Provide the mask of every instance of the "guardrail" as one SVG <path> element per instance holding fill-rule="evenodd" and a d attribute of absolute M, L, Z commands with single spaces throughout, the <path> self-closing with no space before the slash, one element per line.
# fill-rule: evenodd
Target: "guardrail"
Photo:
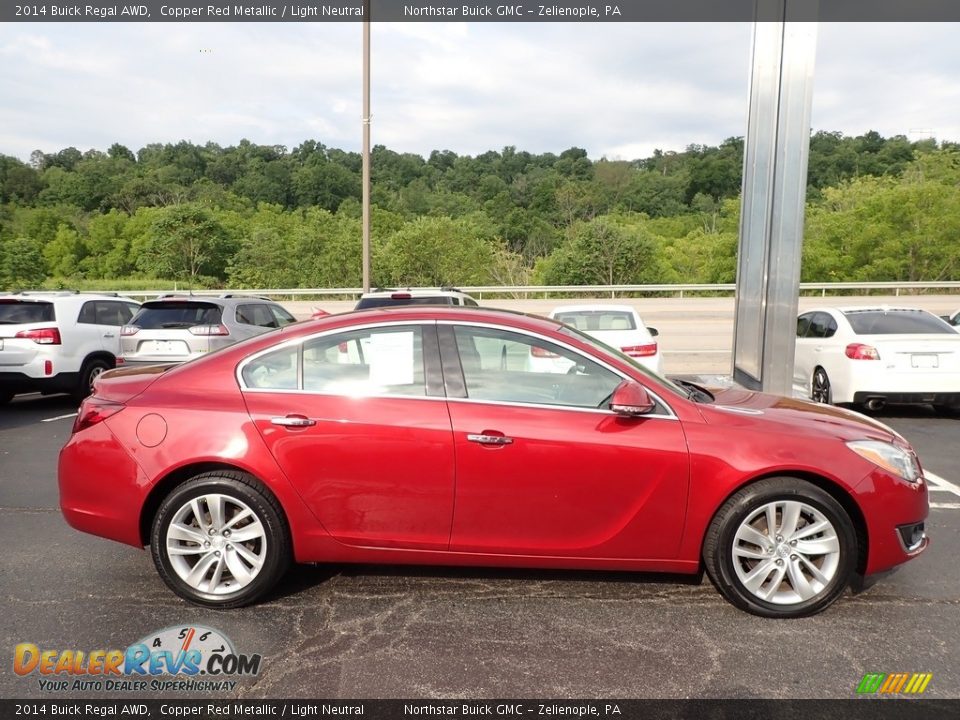
<path fill-rule="evenodd" d="M 608 296 L 612 298 L 627 294 L 670 294 L 682 298 L 687 294 L 712 293 L 733 293 L 736 287 L 734 283 L 719 284 L 678 284 L 527 286 L 460 286 L 461 290 L 479 299 L 486 295 L 510 295 L 526 298 L 539 295 L 546 297 L 555 294 L 576 294 L 588 296 Z M 121 295 L 136 298 L 154 298 L 173 293 L 200 296 L 220 296 L 226 294 L 250 295 L 285 298 L 342 296 L 348 298 L 358 298 L 363 292 L 361 288 L 311 288 L 188 290 L 175 288 L 171 289 L 140 291 L 114 291 Z M 960 290 L 960 281 L 895 281 L 891 282 L 858 282 L 800 283 L 800 293 L 818 291 L 825 297 L 830 292 L 856 290 L 865 292 L 886 290 L 899 297 L 902 291 Z"/>

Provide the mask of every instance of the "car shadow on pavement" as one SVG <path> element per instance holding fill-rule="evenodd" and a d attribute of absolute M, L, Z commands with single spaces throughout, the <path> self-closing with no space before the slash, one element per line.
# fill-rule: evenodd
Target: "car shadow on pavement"
<path fill-rule="evenodd" d="M 369 586 L 388 582 L 393 590 L 400 589 L 394 581 L 408 580 L 417 584 L 427 581 L 458 584 L 515 582 L 527 588 L 531 585 L 557 583 L 571 584 L 586 583 L 599 587 L 644 585 L 698 586 L 704 582 L 705 577 L 702 571 L 694 575 L 684 574 L 615 571 L 507 568 L 460 567 L 407 565 L 401 566 L 322 564 L 294 565 L 276 588 L 260 601 L 265 602 L 293 598 L 339 578 L 355 579 Z"/>

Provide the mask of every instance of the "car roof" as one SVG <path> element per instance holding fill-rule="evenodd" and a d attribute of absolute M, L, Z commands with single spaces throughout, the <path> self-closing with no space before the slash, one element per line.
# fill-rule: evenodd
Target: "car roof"
<path fill-rule="evenodd" d="M 170 294 L 157 297 L 147 301 L 143 304 L 170 302 L 206 302 L 222 306 L 254 303 L 273 304 L 277 303 L 269 298 L 248 295 L 228 294 L 219 296 Z"/>
<path fill-rule="evenodd" d="M 390 297 L 395 294 L 402 293 L 413 295 L 417 295 L 458 296 L 463 296 L 468 294 L 456 288 L 446 287 L 440 288 L 407 288 L 385 289 L 378 288 L 375 290 L 362 294 L 361 298 L 371 298 Z"/>
<path fill-rule="evenodd" d="M 349 311 L 306 320 L 284 327 L 280 332 L 291 332 L 303 329 L 305 333 L 314 332 L 318 328 L 329 326 L 331 328 L 381 322 L 393 322 L 430 320 L 501 324 L 505 323 L 520 328 L 537 332 L 555 331 L 564 325 L 560 322 L 543 316 L 524 313 L 516 311 L 484 307 L 438 305 L 397 305 Z"/>
<path fill-rule="evenodd" d="M 25 292 L 6 293 L 0 294 L 0 299 L 7 300 L 15 300 L 41 302 L 65 301 L 74 300 L 82 301 L 95 300 L 108 300 L 138 303 L 133 299 L 113 293 L 82 292 L 68 291 L 23 291 Z"/>
<path fill-rule="evenodd" d="M 838 312 L 844 314 L 864 312 L 903 312 L 926 313 L 929 312 L 920 308 L 900 306 L 878 305 L 872 306 L 839 306 L 814 308 L 798 313 L 804 315 L 814 312 Z"/>

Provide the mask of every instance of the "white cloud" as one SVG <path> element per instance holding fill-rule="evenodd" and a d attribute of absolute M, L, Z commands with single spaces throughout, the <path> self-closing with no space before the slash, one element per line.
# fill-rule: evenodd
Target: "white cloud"
<path fill-rule="evenodd" d="M 585 147 L 592 157 L 631 158 L 649 155 L 655 148 L 680 150 L 689 143 L 712 144 L 745 132 L 751 29 L 749 24 L 399 23 L 373 25 L 373 141 L 399 151 L 425 154 L 436 148 L 471 154 L 510 145 L 533 152 L 559 152 L 571 146 Z M 253 23 L 73 24 L 8 24 L 0 29 L 0 152 L 27 159 L 32 150 L 55 151 L 68 146 L 105 149 L 117 141 L 135 150 L 151 142 L 237 143 L 241 139 L 292 147 L 309 138 L 344 149 L 359 150 L 361 101 L 361 25 L 353 23 L 257 24 Z M 956 26 L 913 24 L 821 25 L 814 96 L 813 126 L 856 135 L 873 128 L 886 135 L 931 129 L 939 138 L 960 139 L 960 74 L 955 49 Z"/>

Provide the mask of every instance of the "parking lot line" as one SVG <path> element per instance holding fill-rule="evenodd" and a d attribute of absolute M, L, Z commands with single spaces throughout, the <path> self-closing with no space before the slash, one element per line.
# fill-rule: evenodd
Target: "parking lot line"
<path fill-rule="evenodd" d="M 55 421 L 69 418 L 77 416 L 77 412 L 72 413 L 66 414 L 50 418 L 42 419 L 41 422 L 51 422 Z"/>
<path fill-rule="evenodd" d="M 928 483 L 928 488 L 930 492 L 950 493 L 960 499 L 960 487 L 929 471 L 925 471 L 925 477 Z M 935 509 L 960 509 L 960 502 L 930 502 L 929 507 Z"/>

